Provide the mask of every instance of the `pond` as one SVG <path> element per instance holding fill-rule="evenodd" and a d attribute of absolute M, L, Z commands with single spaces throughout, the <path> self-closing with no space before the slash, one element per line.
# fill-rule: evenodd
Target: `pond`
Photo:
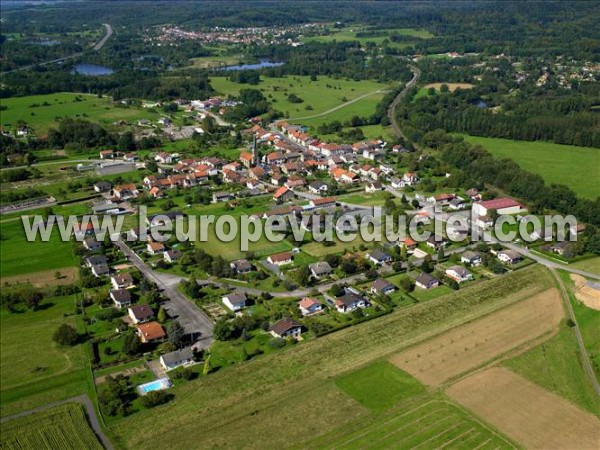
<path fill-rule="evenodd" d="M 269 67 L 276 67 L 280 66 L 284 64 L 283 62 L 275 62 L 268 60 L 260 60 L 259 63 L 235 65 L 222 67 L 220 70 L 230 71 L 251 70 L 259 69 Z"/>
<path fill-rule="evenodd" d="M 114 70 L 108 67 L 92 64 L 82 63 L 76 65 L 71 73 L 76 73 L 78 74 L 92 76 L 103 76 L 113 74 Z"/>

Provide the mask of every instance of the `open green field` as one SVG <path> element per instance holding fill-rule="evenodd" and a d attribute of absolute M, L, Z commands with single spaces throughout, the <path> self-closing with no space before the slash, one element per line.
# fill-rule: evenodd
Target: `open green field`
<path fill-rule="evenodd" d="M 380 45 L 386 38 L 389 42 L 388 46 L 400 48 L 408 46 L 422 39 L 429 39 L 435 37 L 431 32 L 422 29 L 406 28 L 385 29 L 377 30 L 383 32 L 382 36 L 357 37 L 357 33 L 366 30 L 361 26 L 354 26 L 341 29 L 330 29 L 331 34 L 322 36 L 307 37 L 305 41 L 329 42 L 336 41 L 358 41 L 363 45 L 370 41 Z M 402 36 L 415 37 L 414 42 L 410 41 L 402 42 L 393 42 L 389 40 L 389 36 L 393 33 Z"/>
<path fill-rule="evenodd" d="M 111 124 L 117 120 L 136 121 L 143 118 L 157 120 L 161 115 L 135 107 L 128 107 L 113 104 L 112 100 L 107 97 L 99 98 L 93 95 L 74 93 L 54 93 L 56 94 L 39 95 L 2 99 L 1 104 L 8 108 L 2 112 L 2 126 L 6 129 L 14 128 L 19 120 L 26 122 L 34 131 L 38 135 L 44 134 L 50 129 L 58 126 L 57 119 L 66 117 L 79 118 L 103 124 Z M 31 105 L 40 105 L 35 108 Z M 48 106 L 42 106 L 45 102 Z"/>
<path fill-rule="evenodd" d="M 424 392 L 425 388 L 415 379 L 387 361 L 379 361 L 358 370 L 342 376 L 336 380 L 336 385 L 347 394 L 366 407 L 374 411 L 381 411 L 389 408 L 402 400 Z"/>
<path fill-rule="evenodd" d="M 0 277 L 61 268 L 78 266 L 78 261 L 72 251 L 71 242 L 62 242 L 57 231 L 53 232 L 48 242 L 42 242 L 40 238 L 32 242 L 27 241 L 21 220 L 0 223 L 1 246 L 0 255 Z"/>
<path fill-rule="evenodd" d="M 372 193 L 361 192 L 353 193 L 337 197 L 338 201 L 351 204 L 366 206 L 381 206 L 385 203 L 385 199 L 392 195 L 383 191 Z"/>
<path fill-rule="evenodd" d="M 71 316 L 75 309 L 73 296 L 46 298 L 38 311 L 25 310 L 11 314 L 5 307 L 0 310 L 0 334 L 2 345 L 0 356 L 0 414 L 4 416 L 39 406 L 43 404 L 83 393 L 87 391 L 87 356 L 82 345 L 66 348 L 59 347 L 52 341 L 52 336 L 60 324 L 65 323 L 76 325 L 75 316 Z"/>
<path fill-rule="evenodd" d="M 386 422 L 378 415 L 342 391 L 336 384 L 337 379 L 390 356 L 418 342 L 519 300 L 522 294 L 510 295 L 526 288 L 529 293 L 547 288 L 550 282 L 542 268 L 533 266 L 484 283 L 465 288 L 443 297 L 399 310 L 374 320 L 316 339 L 221 369 L 210 375 L 171 389 L 175 399 L 173 403 L 134 414 L 116 421 L 110 430 L 124 448 L 140 448 L 146 445 L 187 448 L 195 447 L 200 440 L 205 448 L 237 448 L 268 443 L 269 448 L 319 448 L 311 444 L 314 439 L 327 438 L 328 433 L 338 433 L 342 436 L 358 431 L 359 425 L 375 427 Z M 432 397 L 420 395 L 407 400 L 416 399 L 412 407 L 403 402 L 388 409 L 389 418 L 419 407 L 428 407 Z M 423 437 L 419 441 L 428 448 L 427 439 L 436 436 L 443 442 L 437 420 L 422 428 Z M 396 432 L 396 438 L 388 446 L 412 437 L 390 424 L 389 431 Z M 471 416 L 457 412 L 458 420 L 452 425 L 478 423 Z M 440 448 L 444 443 L 452 444 L 453 430 L 448 430 L 449 438 L 442 443 L 435 441 Z M 477 425 L 467 425 L 465 432 L 474 427 L 484 433 Z M 385 439 L 385 433 L 379 433 L 379 439 Z"/>
<path fill-rule="evenodd" d="M 367 420 L 360 420 L 356 422 L 309 443 L 307 448 L 334 449 L 349 449 L 420 448 L 435 449 L 444 447 L 469 449 L 482 448 L 517 448 L 517 446 L 479 421 L 473 416 L 440 395 L 427 395 L 401 404 L 386 413 Z"/>
<path fill-rule="evenodd" d="M 579 196 L 595 200 L 599 195 L 600 187 L 598 180 L 598 173 L 600 166 L 600 153 L 598 149 L 566 145 L 562 145 L 538 141 L 533 142 L 462 135 L 467 142 L 480 145 L 492 153 L 496 157 L 512 159 L 524 169 L 540 175 L 548 183 L 562 184 L 568 186 Z"/>
<path fill-rule="evenodd" d="M 0 448 L 7 450 L 38 450 L 67 449 L 78 450 L 82 449 L 91 450 L 103 448 L 88 423 L 82 405 L 69 403 L 48 410 L 23 417 L 2 424 L 2 432 L 0 436 Z"/>
<path fill-rule="evenodd" d="M 282 78 L 275 78 L 261 77 L 261 82 L 257 85 L 240 84 L 230 81 L 225 77 L 211 77 L 211 84 L 216 91 L 224 95 L 237 95 L 241 89 L 259 89 L 272 104 L 274 108 L 284 113 L 288 113 L 291 118 L 298 117 L 306 117 L 321 114 L 335 107 L 367 94 L 373 93 L 373 96 L 367 97 L 338 110 L 330 115 L 323 116 L 313 120 L 324 119 L 319 122 L 343 118 L 345 120 L 362 111 L 359 115 L 372 114 L 375 110 L 376 105 L 383 94 L 375 94 L 376 91 L 386 89 L 387 85 L 368 80 L 356 81 L 321 76 L 315 81 L 311 81 L 309 76 L 286 76 Z M 303 99 L 303 103 L 292 103 L 287 100 L 287 96 L 293 93 Z M 311 106 L 313 110 L 306 110 L 307 105 Z"/>
<path fill-rule="evenodd" d="M 582 270 L 599 275 L 600 275 L 600 256 L 591 258 L 579 261 L 569 264 L 570 267 L 574 267 L 578 269 Z"/>

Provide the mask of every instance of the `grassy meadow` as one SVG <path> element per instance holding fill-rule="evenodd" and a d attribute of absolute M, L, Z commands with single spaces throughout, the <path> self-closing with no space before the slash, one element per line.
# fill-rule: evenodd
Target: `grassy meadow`
<path fill-rule="evenodd" d="M 369 42 L 372 42 L 381 45 L 386 38 L 390 47 L 402 48 L 412 45 L 422 39 L 429 39 L 435 37 L 432 33 L 426 30 L 421 29 L 407 28 L 383 29 L 377 31 L 383 32 L 381 36 L 357 37 L 357 33 L 366 30 L 361 26 L 353 26 L 340 29 L 331 28 L 329 35 L 309 37 L 304 41 L 330 42 L 335 41 L 357 41 L 364 45 Z M 397 42 L 393 42 L 389 41 L 389 35 L 393 33 L 403 36 L 413 37 L 415 41 Z"/>
<path fill-rule="evenodd" d="M 104 449 L 88 424 L 82 405 L 69 403 L 27 416 L 16 419 L 3 424 L 0 436 L 0 448 L 8 450 L 49 450 L 53 449 L 72 450 L 86 449 L 91 450 L 99 450 Z"/>
<path fill-rule="evenodd" d="M 336 435 L 343 439 L 349 431 L 359 433 L 361 427 L 383 439 L 388 447 L 401 446 L 405 439 L 417 445 L 434 438 L 439 446 L 450 442 L 455 435 L 449 429 L 447 438 L 439 435 L 444 429 L 437 419 L 422 427 L 413 422 L 423 417 L 419 408 L 431 408 L 432 396 L 418 394 L 418 384 L 402 373 L 372 365 L 418 342 L 518 300 L 521 294 L 509 295 L 525 289 L 545 289 L 550 284 L 542 269 L 534 266 L 485 283 L 465 288 L 446 296 L 397 311 L 383 317 L 313 340 L 221 369 L 210 375 L 170 389 L 176 398 L 172 403 L 123 418 L 114 423 L 110 430 L 124 448 L 138 448 L 151 441 L 156 446 L 191 448 L 200 440 L 206 448 L 224 447 L 235 448 L 266 442 L 272 447 L 320 448 L 338 446 Z M 357 383 L 357 377 L 370 383 L 386 383 L 377 394 L 385 404 L 368 400 L 368 407 L 355 399 L 364 397 L 364 390 Z M 469 414 L 460 410 L 451 414 L 459 420 L 450 423 L 479 423 Z M 408 398 L 387 399 L 386 392 L 392 392 L 391 385 L 398 386 Z M 414 428 L 405 432 L 389 420 L 396 420 Z M 344 447 L 363 448 L 361 440 L 356 445 L 344 442 Z M 404 421 L 404 412 L 413 411 L 412 420 Z M 387 432 L 377 434 L 379 425 L 386 426 Z M 490 433 L 498 439 L 503 439 L 483 427 L 480 433 Z M 449 410 L 459 410 L 450 403 Z"/>
<path fill-rule="evenodd" d="M 539 141 L 532 142 L 495 138 L 490 138 L 462 135 L 467 142 L 480 145 L 492 153 L 495 157 L 512 159 L 524 169 L 540 175 L 548 183 L 562 184 L 568 186 L 579 196 L 590 199 L 595 199 L 599 196 L 600 188 L 598 181 L 598 176 L 600 165 L 600 153 L 597 149 L 568 145 L 562 145 Z"/>
<path fill-rule="evenodd" d="M 332 120 L 346 120 L 355 115 L 369 115 L 373 113 L 376 105 L 383 94 L 374 94 L 379 90 L 384 90 L 389 86 L 377 82 L 368 80 L 356 81 L 319 76 L 316 81 L 311 81 L 309 76 L 285 76 L 281 78 L 270 78 L 262 76 L 259 85 L 240 84 L 230 81 L 225 77 L 211 77 L 211 84 L 216 91 L 224 95 L 237 95 L 241 89 L 259 89 L 272 104 L 274 108 L 288 114 L 291 119 L 318 115 L 342 104 L 367 94 L 374 93 L 369 96 L 332 113 L 315 119 L 313 124 L 310 119 L 297 121 L 311 125 Z M 293 93 L 302 99 L 303 103 L 292 103 L 287 100 L 287 96 Z M 307 110 L 306 106 L 310 105 L 311 109 Z"/>
<path fill-rule="evenodd" d="M 24 310 L 12 313 L 5 308 L 0 309 L 0 335 L 2 343 L 2 352 L 0 352 L 0 415 L 4 416 L 43 405 L 47 403 L 87 392 L 87 356 L 82 345 L 63 349 L 53 342 L 52 336 L 61 323 L 76 325 L 76 318 L 72 315 L 75 309 L 75 300 L 73 296 L 46 298 L 37 311 Z"/>
<path fill-rule="evenodd" d="M 0 223 L 1 246 L 0 259 L 0 277 L 64 268 L 78 266 L 78 261 L 72 250 L 71 243 L 61 241 L 58 231 L 53 232 L 48 242 L 44 242 L 39 239 L 28 243 L 21 219 L 9 221 Z"/>
<path fill-rule="evenodd" d="M 119 120 L 136 121 L 143 118 L 157 120 L 161 115 L 140 108 L 115 105 L 109 97 L 98 98 L 95 94 L 66 93 L 59 93 L 2 99 L 1 104 L 7 108 L 2 113 L 2 126 L 7 129 L 14 129 L 19 120 L 26 122 L 34 131 L 38 135 L 44 134 L 51 128 L 58 127 L 58 119 L 69 117 L 82 119 L 107 125 Z"/>

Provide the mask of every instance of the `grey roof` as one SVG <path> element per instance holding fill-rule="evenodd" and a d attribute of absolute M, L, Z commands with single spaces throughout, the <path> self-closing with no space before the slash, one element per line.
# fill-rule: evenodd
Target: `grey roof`
<path fill-rule="evenodd" d="M 422 273 L 422 274 L 418 276 L 415 280 L 417 282 L 422 285 L 427 286 L 437 283 L 439 283 L 439 280 L 427 273 Z"/>
<path fill-rule="evenodd" d="M 278 335 L 280 335 L 292 329 L 303 326 L 301 324 L 289 318 L 284 318 L 275 323 L 270 327 L 270 331 L 272 331 Z"/>
<path fill-rule="evenodd" d="M 129 308 L 129 309 L 138 320 L 141 320 L 149 318 L 154 316 L 154 313 L 151 307 L 147 305 L 134 305 Z M 128 292 L 130 291 L 125 291 Z"/>
<path fill-rule="evenodd" d="M 391 258 L 391 256 L 384 252 L 378 249 L 374 249 L 369 255 L 370 257 L 378 261 L 383 261 Z"/>
<path fill-rule="evenodd" d="M 382 279 L 378 279 L 374 281 L 373 280 L 372 286 L 375 290 L 380 291 L 385 290 L 390 288 L 394 288 L 395 290 L 395 286 L 391 283 L 386 280 Z"/>
<path fill-rule="evenodd" d="M 244 259 L 240 259 L 240 260 L 233 261 L 231 264 L 236 271 L 248 271 L 252 269 L 252 265 L 248 260 Z"/>
<path fill-rule="evenodd" d="M 235 294 L 230 294 L 226 296 L 225 296 L 229 301 L 232 304 L 240 304 L 245 303 L 247 299 L 245 293 L 233 293 Z"/>
<path fill-rule="evenodd" d="M 131 295 L 129 291 L 125 289 L 115 289 L 110 291 L 111 297 L 116 301 L 120 302 L 131 301 Z"/>
<path fill-rule="evenodd" d="M 459 276 L 464 277 L 468 275 L 469 273 L 469 271 L 463 267 L 459 266 L 453 266 L 446 270 L 451 271 L 449 270 L 456 272 Z"/>
<path fill-rule="evenodd" d="M 189 348 L 186 348 L 179 350 L 162 355 L 162 359 L 166 365 L 176 364 L 182 361 L 187 361 L 192 360 L 194 356 L 192 350 Z"/>
<path fill-rule="evenodd" d="M 108 260 L 106 256 L 102 255 L 93 255 L 95 256 L 90 256 L 86 258 L 87 263 L 91 266 L 104 264 L 105 265 L 107 264 Z"/>
<path fill-rule="evenodd" d="M 331 273 L 332 269 L 330 265 L 327 262 L 323 261 L 319 261 L 321 262 L 314 263 L 309 265 L 309 269 L 317 275 L 322 275 Z"/>
<path fill-rule="evenodd" d="M 481 254 L 479 252 L 475 251 L 465 251 L 462 255 L 461 257 L 466 259 L 470 261 L 481 258 Z"/>

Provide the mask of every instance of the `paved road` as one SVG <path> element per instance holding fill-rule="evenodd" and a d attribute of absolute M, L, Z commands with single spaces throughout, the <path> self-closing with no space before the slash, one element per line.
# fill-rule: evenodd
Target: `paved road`
<path fill-rule="evenodd" d="M 114 448 L 108 437 L 104 433 L 101 427 L 93 404 L 87 395 L 80 395 L 75 397 L 70 398 L 60 401 L 49 403 L 40 407 L 29 410 L 13 415 L 4 417 L 0 419 L 0 423 L 4 423 L 18 418 L 23 417 L 61 405 L 68 403 L 79 403 L 85 407 L 90 424 L 94 432 L 101 442 L 105 449 L 109 450 L 113 450 Z"/>
<path fill-rule="evenodd" d="M 11 73 L 19 71 L 28 70 L 37 67 L 49 65 L 58 63 L 73 59 L 82 56 L 85 52 L 78 52 L 68 56 L 52 60 L 25 66 L 15 69 L 7 71 L 1 73 L 2 75 Z M 107 24 L 103 24 L 106 30 L 105 35 L 96 43 L 92 49 L 96 51 L 100 50 L 113 33 L 111 25 Z"/>
<path fill-rule="evenodd" d="M 396 97 L 388 109 L 388 118 L 393 130 L 397 136 L 404 138 L 406 141 L 406 138 L 402 132 L 398 124 L 395 112 L 397 106 L 402 100 L 406 94 L 417 82 L 422 72 L 415 66 L 409 64 L 409 67 L 413 73 L 413 78 L 407 83 L 405 87 Z"/>
<path fill-rule="evenodd" d="M 564 301 L 566 305 L 569 316 L 575 325 L 574 328 L 580 351 L 582 358 L 583 367 L 598 397 L 600 398 L 600 387 L 583 340 L 570 300 L 567 290 L 562 280 L 554 268 L 550 268 L 550 270 L 560 287 Z"/>
<path fill-rule="evenodd" d="M 212 335 L 213 323 L 209 317 L 199 308 L 185 297 L 182 293 L 178 291 L 177 286 L 184 278 L 179 276 L 158 272 L 153 270 L 132 250 L 121 240 L 114 242 L 133 265 L 144 275 L 146 279 L 155 283 L 163 293 L 168 300 L 164 306 L 169 315 L 177 319 L 179 323 L 183 326 L 186 333 L 191 336 L 197 346 L 204 348 L 209 347 L 213 340 Z"/>
<path fill-rule="evenodd" d="M 389 89 L 380 89 L 360 96 L 354 99 L 337 106 L 326 111 L 318 114 L 307 116 L 301 117 L 297 117 L 285 119 L 289 121 L 300 120 L 316 118 L 327 115 L 352 104 L 363 99 L 373 95 L 387 91 Z"/>

